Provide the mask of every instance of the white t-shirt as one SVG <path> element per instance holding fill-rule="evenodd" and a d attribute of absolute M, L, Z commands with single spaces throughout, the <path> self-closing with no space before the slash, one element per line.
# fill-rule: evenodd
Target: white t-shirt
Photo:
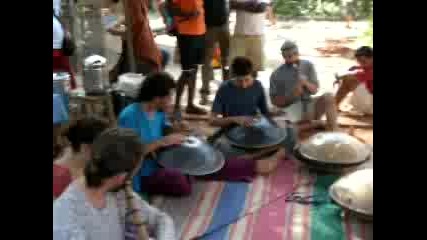
<path fill-rule="evenodd" d="M 255 36 L 264 35 L 265 21 L 265 13 L 251 13 L 246 11 L 240 10 L 236 10 L 236 19 L 235 30 L 234 34 L 243 35 Z M 265 3 L 269 4 L 271 0 L 258 0 L 259 3 Z M 254 1 L 256 0 L 235 0 L 238 2 L 243 2 Z"/>
<path fill-rule="evenodd" d="M 62 28 L 61 24 L 55 16 L 53 16 L 53 49 L 62 49 L 63 40 L 64 36 L 64 32 Z"/>

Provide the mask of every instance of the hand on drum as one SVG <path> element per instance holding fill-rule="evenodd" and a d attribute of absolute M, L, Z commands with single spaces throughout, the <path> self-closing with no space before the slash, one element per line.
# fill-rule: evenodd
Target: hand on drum
<path fill-rule="evenodd" d="M 177 145 L 181 144 L 185 139 L 187 137 L 181 134 L 170 134 L 172 135 L 165 136 L 162 141 L 162 145 L 163 147 L 167 147 L 175 145 Z"/>
<path fill-rule="evenodd" d="M 234 117 L 233 120 L 235 123 L 241 126 L 248 127 L 252 125 L 254 123 L 255 119 L 253 117 L 241 116 L 239 117 Z"/>

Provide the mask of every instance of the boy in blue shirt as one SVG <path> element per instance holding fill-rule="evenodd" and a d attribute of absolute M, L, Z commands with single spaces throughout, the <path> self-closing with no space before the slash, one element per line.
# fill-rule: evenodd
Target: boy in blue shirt
<path fill-rule="evenodd" d="M 154 152 L 161 148 L 181 143 L 185 136 L 178 134 L 173 134 L 165 136 L 165 129 L 168 127 L 165 112 L 169 106 L 171 101 L 171 92 L 175 87 L 175 83 L 172 77 L 166 73 L 156 73 L 146 77 L 142 85 L 136 102 L 128 106 L 121 112 L 118 123 L 120 127 L 133 129 L 140 138 L 143 144 L 147 145 L 147 152 Z M 191 194 L 191 186 L 188 177 L 174 170 L 161 168 L 154 159 L 144 159 L 143 164 L 138 173 L 134 178 L 133 185 L 135 192 L 144 192 L 150 194 L 183 195 Z"/>

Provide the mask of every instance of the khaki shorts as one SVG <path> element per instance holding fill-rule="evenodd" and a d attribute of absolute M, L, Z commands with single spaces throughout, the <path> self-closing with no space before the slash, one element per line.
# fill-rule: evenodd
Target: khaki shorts
<path fill-rule="evenodd" d="M 252 36 L 234 35 L 232 39 L 231 46 L 231 55 L 230 64 L 236 56 L 241 56 L 248 57 L 252 62 L 254 66 L 254 71 L 264 71 L 264 63 L 265 59 L 264 52 L 264 36 Z"/>
<path fill-rule="evenodd" d="M 284 108 L 281 109 L 285 112 L 286 112 L 286 116 L 288 120 L 294 123 L 297 123 L 303 120 L 312 119 L 314 115 L 315 109 L 315 105 L 317 101 L 317 98 L 312 98 L 310 101 L 306 102 L 307 106 L 307 113 L 303 113 L 303 105 L 302 101 L 298 101 Z"/>
<path fill-rule="evenodd" d="M 350 104 L 355 108 L 353 109 L 361 113 L 373 115 L 373 96 L 367 89 L 364 84 L 359 84 L 359 85 L 353 92 L 353 94 L 350 100 Z"/>

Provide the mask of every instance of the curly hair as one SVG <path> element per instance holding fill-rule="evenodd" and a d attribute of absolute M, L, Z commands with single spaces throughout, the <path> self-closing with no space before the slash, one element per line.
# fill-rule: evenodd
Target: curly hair
<path fill-rule="evenodd" d="M 139 102 L 148 102 L 152 100 L 157 97 L 164 97 L 169 95 L 171 91 L 175 88 L 176 84 L 172 76 L 165 72 L 160 72 L 158 73 L 154 73 L 147 76 L 143 82 L 140 89 L 136 100 Z"/>

